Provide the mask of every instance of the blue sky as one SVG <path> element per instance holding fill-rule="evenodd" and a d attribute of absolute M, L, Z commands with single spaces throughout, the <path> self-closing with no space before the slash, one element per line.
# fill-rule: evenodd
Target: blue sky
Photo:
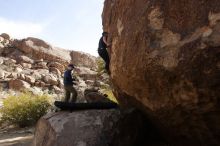
<path fill-rule="evenodd" d="M 97 52 L 98 42 L 102 32 L 102 28 L 101 15 L 103 7 L 104 0 L 0 0 L 0 33 L 7 33 L 14 38 L 19 38 L 19 39 L 31 36 L 36 37 L 42 39 L 51 44 L 55 46 L 71 50 L 83 51 L 91 54 L 97 56 Z"/>

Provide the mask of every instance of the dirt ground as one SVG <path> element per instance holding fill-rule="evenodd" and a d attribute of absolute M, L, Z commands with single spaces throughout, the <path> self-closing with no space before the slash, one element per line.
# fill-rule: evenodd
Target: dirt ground
<path fill-rule="evenodd" d="M 34 129 L 33 127 L 23 128 L 18 128 L 10 126 L 0 127 L 0 146 L 29 146 L 31 145 L 34 133 Z"/>

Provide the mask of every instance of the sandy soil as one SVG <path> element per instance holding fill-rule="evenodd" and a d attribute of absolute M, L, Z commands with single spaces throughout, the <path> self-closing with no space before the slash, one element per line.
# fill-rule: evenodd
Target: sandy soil
<path fill-rule="evenodd" d="M 33 127 L 23 128 L 7 127 L 9 126 L 5 127 L 0 127 L 0 146 L 30 146 L 33 138 L 34 133 L 34 129 Z"/>

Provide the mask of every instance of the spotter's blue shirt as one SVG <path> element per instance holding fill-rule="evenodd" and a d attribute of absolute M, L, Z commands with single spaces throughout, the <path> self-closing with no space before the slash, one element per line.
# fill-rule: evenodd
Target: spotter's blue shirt
<path fill-rule="evenodd" d="M 72 77 L 71 70 L 66 70 L 64 73 L 64 86 L 72 86 L 73 85 L 73 81 L 74 81 Z"/>

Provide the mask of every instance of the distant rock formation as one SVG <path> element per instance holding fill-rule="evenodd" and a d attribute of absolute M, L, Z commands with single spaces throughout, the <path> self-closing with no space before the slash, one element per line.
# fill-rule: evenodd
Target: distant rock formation
<path fill-rule="evenodd" d="M 56 47 L 54 47 L 40 39 L 31 37 L 25 39 L 19 40 L 14 40 L 10 39 L 10 36 L 4 33 L 5 34 L 0 35 L 0 55 L 11 57 L 15 59 L 21 55 L 24 55 L 35 60 L 39 60 L 42 59 L 48 61 L 54 61 L 62 63 L 64 65 L 70 63 L 70 62 L 78 65 L 85 66 L 91 68 L 96 68 L 96 57 L 93 56 L 85 53 L 74 51 L 67 50 Z"/>
<path fill-rule="evenodd" d="M 71 62 L 76 63 L 74 64 L 79 65 L 83 66 L 82 65 L 86 67 L 93 68 L 91 69 L 96 69 L 97 67 L 96 62 L 97 58 L 89 54 L 81 52 L 73 51 L 71 51 L 70 54 L 71 58 Z"/>
<path fill-rule="evenodd" d="M 32 91 L 38 88 L 37 92 L 42 90 L 58 94 L 63 94 L 63 74 L 68 64 L 72 63 L 76 65 L 75 74 L 78 78 L 79 84 L 77 88 L 80 93 L 79 95 L 83 98 L 83 93 L 85 88 L 94 84 L 97 80 L 101 81 L 102 80 L 97 78 L 96 66 L 96 57 L 92 56 L 88 54 L 74 51 L 66 50 L 60 48 L 54 47 L 42 40 L 37 38 L 30 37 L 25 39 L 20 40 L 12 39 L 8 34 L 4 33 L 0 35 L 0 89 L 4 88 L 16 90 L 28 90 Z"/>
<path fill-rule="evenodd" d="M 38 60 L 42 59 L 49 62 L 49 61 L 53 61 L 60 62 L 66 64 L 69 62 L 70 62 L 69 52 L 66 50 L 62 50 L 56 49 L 56 48 L 51 46 L 42 40 L 35 38 L 26 38 L 28 39 L 19 40 L 15 40 L 7 47 L 5 49 L 2 53 L 3 56 L 7 57 L 11 57 L 15 59 L 21 55 L 23 55 L 33 59 L 34 60 Z"/>
<path fill-rule="evenodd" d="M 152 120 L 159 126 L 165 129 L 167 138 L 172 138 L 172 142 L 179 146 L 192 145 L 198 146 L 219 145 L 220 141 L 220 101 L 220 10 L 220 0 L 215 0 L 211 1 L 205 0 L 132 0 L 105 0 L 104 9 L 102 16 L 104 30 L 109 32 L 112 45 L 111 52 L 111 62 L 110 66 L 112 82 L 115 90 L 115 94 L 122 105 L 133 105 L 146 112 L 149 116 L 153 116 Z"/>

